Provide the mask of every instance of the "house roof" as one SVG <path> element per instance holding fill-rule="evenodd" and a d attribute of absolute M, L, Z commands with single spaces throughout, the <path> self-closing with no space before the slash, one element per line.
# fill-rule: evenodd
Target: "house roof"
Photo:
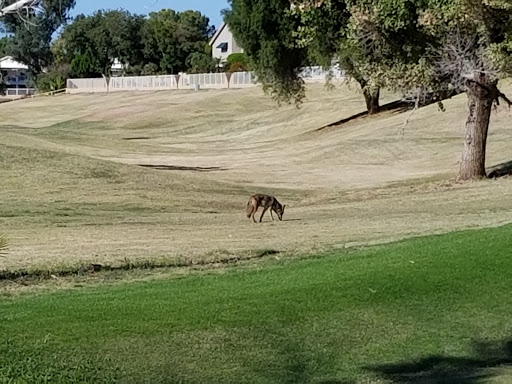
<path fill-rule="evenodd" d="M 215 33 L 211 39 L 209 43 L 211 45 L 215 44 L 215 43 L 219 36 L 226 27 L 228 25 L 224 22 L 218 29 Z"/>
<path fill-rule="evenodd" d="M 29 67 L 24 64 L 14 60 L 12 56 L 6 56 L 2 58 L 0 58 L 0 69 L 20 69 L 27 70 L 28 68 Z"/>

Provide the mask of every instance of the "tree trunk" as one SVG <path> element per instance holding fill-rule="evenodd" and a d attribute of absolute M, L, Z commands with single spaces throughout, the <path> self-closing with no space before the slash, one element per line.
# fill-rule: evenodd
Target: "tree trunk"
<path fill-rule="evenodd" d="M 366 103 L 368 114 L 370 115 L 378 113 L 380 110 L 379 99 L 380 93 L 380 89 L 378 88 L 375 90 L 367 90 L 367 89 L 363 91 Z"/>
<path fill-rule="evenodd" d="M 357 76 L 354 76 L 356 80 L 360 85 L 364 95 L 366 103 L 368 114 L 371 115 L 379 112 L 380 108 L 379 101 L 380 92 L 380 88 L 375 88 L 367 87 L 368 83 L 365 79 Z"/>
<path fill-rule="evenodd" d="M 497 87 L 497 83 L 489 80 L 488 75 L 482 74 L 476 74 L 474 80 L 470 81 L 467 92 L 469 109 L 468 116 L 466 123 L 466 131 L 464 144 L 464 148 L 461 161 L 459 175 L 459 180 L 466 180 L 482 178 L 486 177 L 485 163 L 486 155 L 486 144 L 490 119 L 493 103 L 496 99 L 498 94 Z"/>

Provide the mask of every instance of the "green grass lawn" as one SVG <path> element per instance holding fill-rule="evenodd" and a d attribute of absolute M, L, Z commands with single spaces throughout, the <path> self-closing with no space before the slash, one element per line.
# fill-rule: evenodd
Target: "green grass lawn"
<path fill-rule="evenodd" d="M 388 381 L 400 383 L 444 383 L 512 382 L 512 349 L 508 341 L 512 339 L 512 272 L 512 226 L 422 238 L 364 250 L 337 253 L 301 260 L 269 260 L 249 268 L 228 268 L 222 273 L 191 274 L 187 277 L 86 288 L 0 299 L 0 382 L 29 383 L 51 382 L 210 383 L 383 383 Z"/>

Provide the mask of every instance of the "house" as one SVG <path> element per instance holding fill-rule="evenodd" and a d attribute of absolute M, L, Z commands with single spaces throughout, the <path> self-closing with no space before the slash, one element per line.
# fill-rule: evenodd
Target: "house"
<path fill-rule="evenodd" d="M 114 62 L 111 67 L 111 75 L 112 77 L 116 77 L 120 76 L 124 73 L 125 67 L 126 66 L 122 64 L 119 59 L 115 58 Z"/>
<path fill-rule="evenodd" d="M 238 45 L 234 37 L 227 24 L 223 23 L 220 28 L 216 31 L 214 35 L 211 39 L 209 43 L 212 49 L 212 57 L 221 60 L 221 62 L 225 62 L 227 58 L 230 54 L 237 53 L 243 53 L 243 49 Z"/>
<path fill-rule="evenodd" d="M 28 85 L 29 78 L 28 75 L 28 68 L 25 64 L 15 61 L 12 56 L 6 56 L 0 59 L 0 65 L 1 81 L 5 88 L 5 93 L 8 95 L 19 95 L 31 93 L 34 90 L 29 90 Z"/>

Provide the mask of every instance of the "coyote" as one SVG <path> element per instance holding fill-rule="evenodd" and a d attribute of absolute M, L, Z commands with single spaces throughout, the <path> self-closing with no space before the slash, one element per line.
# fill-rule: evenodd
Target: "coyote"
<path fill-rule="evenodd" d="M 270 208 L 270 213 L 273 222 L 274 220 L 272 213 L 273 210 L 276 214 L 281 222 L 286 205 L 282 205 L 278 202 L 276 198 L 272 196 L 261 194 L 257 194 L 250 197 L 246 210 L 247 216 L 249 218 L 252 216 L 253 221 L 256 223 L 255 217 L 254 217 L 259 207 L 262 206 L 263 210 L 259 222 L 262 222 L 262 219 L 266 211 Z"/>

